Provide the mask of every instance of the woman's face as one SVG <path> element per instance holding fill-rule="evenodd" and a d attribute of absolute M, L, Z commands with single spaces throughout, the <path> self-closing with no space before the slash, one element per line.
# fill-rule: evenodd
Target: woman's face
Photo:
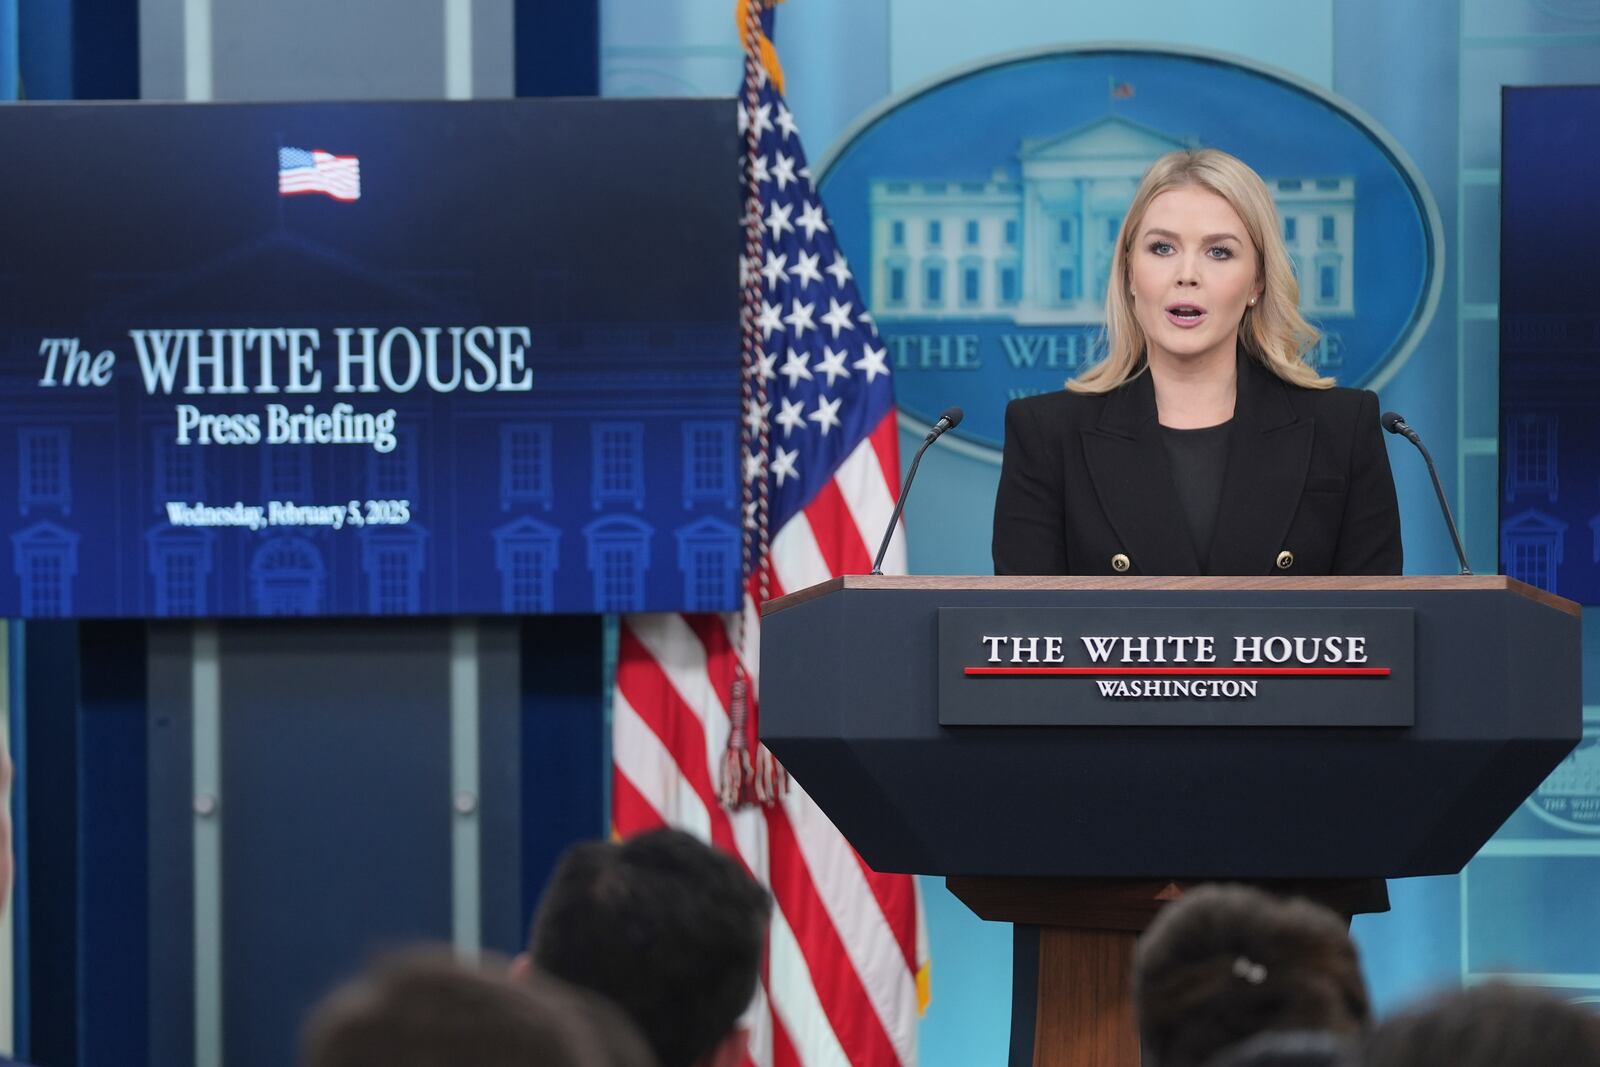
<path fill-rule="evenodd" d="M 1233 361 L 1239 327 L 1247 306 L 1262 293 L 1256 267 L 1258 255 L 1237 212 L 1220 195 L 1199 187 L 1175 187 L 1152 199 L 1135 233 L 1128 262 L 1135 315 L 1146 339 L 1150 362 L 1193 366 L 1215 359 Z"/>

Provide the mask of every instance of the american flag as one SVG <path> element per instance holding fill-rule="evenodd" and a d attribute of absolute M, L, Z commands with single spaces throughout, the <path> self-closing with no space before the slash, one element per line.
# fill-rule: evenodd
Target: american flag
<path fill-rule="evenodd" d="M 339 156 L 317 149 L 311 150 L 281 146 L 278 151 L 279 163 L 279 191 L 281 196 L 321 193 L 337 200 L 349 202 L 360 199 L 360 178 L 359 159 L 355 156 Z"/>
<path fill-rule="evenodd" d="M 898 442 L 890 372 L 885 352 L 814 188 L 791 114 L 784 103 L 770 43 L 771 11 L 765 10 L 746 63 L 747 81 L 739 109 L 750 217 L 742 275 L 746 289 L 745 450 L 747 557 L 751 563 L 742 615 L 635 615 L 622 619 L 613 707 L 613 819 L 623 837 L 664 823 L 687 829 L 737 856 L 775 895 L 767 964 L 750 1017 L 750 1062 L 758 1067 L 913 1066 L 917 1021 L 927 996 L 926 941 L 915 879 L 871 871 L 796 781 L 731 809 L 720 801 L 728 753 L 757 755 L 736 793 L 771 783 L 762 773 L 764 752 L 753 742 L 759 652 L 757 602 L 845 573 L 866 573 L 892 511 L 899 478 Z M 904 572 L 904 542 L 897 532 L 884 570 Z M 734 697 L 735 686 L 749 685 L 747 700 Z"/>

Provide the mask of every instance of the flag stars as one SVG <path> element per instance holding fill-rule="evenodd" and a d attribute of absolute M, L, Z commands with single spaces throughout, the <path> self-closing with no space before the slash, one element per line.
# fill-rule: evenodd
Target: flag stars
<path fill-rule="evenodd" d="M 815 369 L 818 374 L 823 374 L 827 376 L 827 387 L 832 388 L 839 377 L 849 378 L 851 372 L 844 366 L 848 353 L 848 347 L 837 351 L 825 346 L 823 359 L 817 364 Z"/>
<path fill-rule="evenodd" d="M 760 432 L 771 410 L 771 403 L 758 404 L 754 397 L 747 402 L 745 415 L 743 421 L 750 434 L 754 435 Z"/>
<path fill-rule="evenodd" d="M 829 300 L 829 310 L 821 318 L 822 323 L 831 329 L 833 338 L 837 339 L 842 330 L 855 330 L 850 318 L 853 302 L 847 302 L 842 305 L 830 295 Z"/>
<path fill-rule="evenodd" d="M 744 528 L 753 530 L 757 528 L 758 519 L 757 515 L 759 503 L 757 500 L 752 500 L 744 504 Z"/>
<path fill-rule="evenodd" d="M 825 270 L 833 277 L 835 285 L 842 289 L 853 277 L 841 252 L 835 250 L 833 262 Z"/>
<path fill-rule="evenodd" d="M 796 225 L 805 230 L 807 241 L 813 241 L 817 231 L 827 231 L 828 227 L 823 218 L 821 206 L 815 203 L 807 202 L 804 207 Z"/>
<path fill-rule="evenodd" d="M 783 397 L 780 401 L 780 410 L 775 420 L 782 429 L 786 440 L 790 437 L 794 430 L 804 429 L 805 419 L 803 412 L 804 405 L 803 401 L 791 400 Z"/>
<path fill-rule="evenodd" d="M 790 450 L 779 446 L 775 450 L 775 454 L 771 467 L 771 472 L 776 481 L 777 486 L 781 488 L 790 477 L 799 477 L 797 463 L 799 456 L 799 449 Z"/>
<path fill-rule="evenodd" d="M 759 271 L 765 278 L 769 288 L 775 288 L 780 281 L 787 281 L 789 276 L 786 267 L 787 255 L 767 251 L 765 262 Z"/>
<path fill-rule="evenodd" d="M 740 127 L 751 139 L 746 174 L 752 190 L 763 194 L 747 210 L 751 232 L 759 230 L 764 248 L 741 263 L 740 273 L 755 304 L 753 348 L 746 370 L 747 394 L 740 406 L 747 441 L 758 436 L 770 446 L 740 453 L 746 482 L 762 479 L 775 489 L 792 493 L 789 483 L 805 486 L 800 464 L 812 462 L 810 448 L 832 449 L 835 429 L 839 430 L 838 440 L 848 444 L 857 426 L 853 413 L 847 430 L 844 416 L 857 391 L 891 375 L 887 346 L 880 342 L 854 288 L 856 277 L 836 241 L 801 151 L 795 117 L 772 89 L 765 89 L 757 106 L 739 106 Z M 752 499 L 742 515 L 749 528 L 766 519 Z"/>
<path fill-rule="evenodd" d="M 752 483 L 763 476 L 767 467 L 767 458 L 765 452 L 751 451 L 745 451 L 743 467 L 745 482 Z"/>
<path fill-rule="evenodd" d="M 796 388 L 800 379 L 813 380 L 813 375 L 808 366 L 810 355 L 805 352 L 799 352 L 794 349 L 790 348 L 783 366 L 777 370 L 788 379 L 790 389 Z"/>
<path fill-rule="evenodd" d="M 802 304 L 799 299 L 794 297 L 790 314 L 783 317 L 783 322 L 789 325 L 796 339 L 802 338 L 806 329 L 817 329 L 812 317 L 816 302 Z"/>
<path fill-rule="evenodd" d="M 802 252 L 797 254 L 796 261 L 791 269 L 800 288 L 804 288 L 815 282 L 821 283 L 822 274 L 818 267 L 821 254 L 813 253 L 809 254 Z"/>
<path fill-rule="evenodd" d="M 773 130 L 772 113 L 772 105 L 769 103 L 760 105 L 755 114 L 754 119 L 755 135 L 759 138 L 762 134 Z"/>
<path fill-rule="evenodd" d="M 797 181 L 794 169 L 794 159 L 777 151 L 775 161 L 771 170 L 771 179 L 776 182 L 780 192 L 786 189 L 786 185 Z"/>
<path fill-rule="evenodd" d="M 784 232 L 795 233 L 795 227 L 790 217 L 792 213 L 792 205 L 782 204 L 774 200 L 771 204 L 764 226 L 770 231 L 772 240 L 777 241 Z"/>
<path fill-rule="evenodd" d="M 888 376 L 889 371 L 886 365 L 886 349 L 881 347 L 875 348 L 870 345 L 865 346 L 863 357 L 851 365 L 854 369 L 859 370 L 866 374 L 869 386 L 880 375 Z"/>
<path fill-rule="evenodd" d="M 786 140 L 796 135 L 797 131 L 797 126 L 790 111 L 784 104 L 780 103 L 778 107 L 776 123 L 777 128 L 782 131 L 783 138 Z"/>
<path fill-rule="evenodd" d="M 844 397 L 837 397 L 830 399 L 819 397 L 817 407 L 808 417 L 817 424 L 822 436 L 826 437 L 830 428 L 837 427 L 841 425 L 838 415 L 838 410 Z"/>
<path fill-rule="evenodd" d="M 762 330 L 763 338 L 769 338 L 774 331 L 782 330 L 781 305 L 771 304 L 763 300 L 762 307 L 757 319 L 757 327 Z"/>
<path fill-rule="evenodd" d="M 770 381 L 775 379 L 777 375 L 776 366 L 777 354 L 757 350 L 756 363 L 753 369 L 755 375 L 762 381 Z M 778 310 L 774 308 L 774 313 Z"/>

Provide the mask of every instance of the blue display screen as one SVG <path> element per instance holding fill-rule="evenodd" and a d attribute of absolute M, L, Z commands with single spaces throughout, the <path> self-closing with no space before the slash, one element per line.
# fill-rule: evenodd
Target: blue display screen
<path fill-rule="evenodd" d="M 0 109 L 0 137 L 10 162 L 0 170 L 0 440 L 16 459 L 0 465 L 0 495 L 12 566 L 0 582 L 0 616 L 33 617 L 329 615 L 727 610 L 739 602 L 738 142 L 733 101 L 528 101 L 254 105 L 24 105 Z"/>
<path fill-rule="evenodd" d="M 1600 186 L 1600 86 L 1504 90 L 1502 163 L 1500 459 L 1500 562 L 1503 573 L 1585 604 L 1600 604 L 1600 411 L 1600 309 L 1593 271 L 1594 248 L 1600 247 L 1600 211 L 1595 202 Z"/>

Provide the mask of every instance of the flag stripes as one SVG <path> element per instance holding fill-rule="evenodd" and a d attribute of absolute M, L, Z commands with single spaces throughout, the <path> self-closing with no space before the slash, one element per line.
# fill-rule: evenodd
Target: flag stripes
<path fill-rule="evenodd" d="M 856 1010 L 858 1005 L 870 999 L 837 929 L 832 923 L 803 858 L 786 814 L 778 808 L 766 810 L 771 846 L 771 884 L 774 896 L 794 932 L 818 998 L 838 1040 L 852 1050 L 854 1063 L 890 1066 L 901 1061 L 876 1012 Z"/>
<path fill-rule="evenodd" d="M 625 617 L 619 633 L 619 665 L 613 712 L 616 755 L 613 812 L 618 825 L 677 825 L 736 854 L 753 874 L 767 868 L 783 933 L 792 938 L 795 952 L 786 962 L 803 962 L 801 969 L 780 969 L 782 994 L 772 994 L 772 1009 L 808 1034 L 807 1047 L 832 1048 L 842 1027 L 852 1046 L 872 1057 L 855 1062 L 913 1065 L 916 1001 L 913 985 L 866 987 L 858 977 L 892 965 L 913 974 L 916 945 L 907 878 L 871 873 L 798 785 L 778 808 L 731 815 L 717 805 L 711 767 L 729 728 L 718 677 L 731 681 L 731 650 L 721 617 L 664 614 Z M 750 814 L 763 819 L 772 855 L 761 863 L 754 854 L 761 848 L 749 832 L 735 833 L 733 822 L 750 823 Z M 859 999 L 871 1004 L 873 1019 L 865 1020 L 851 1007 Z M 783 1041 L 773 1034 L 773 1066 L 781 1062 Z M 824 975 L 826 992 L 819 992 L 812 978 Z M 905 912 L 896 930 L 888 915 Z M 778 932 L 770 952 L 779 961 Z M 805 1067 L 829 1060 L 797 1060 Z"/>
<path fill-rule="evenodd" d="M 862 875 L 859 858 L 827 817 L 796 784 L 781 806 L 813 886 L 855 974 L 879 973 L 897 966 L 911 968 L 880 907 L 862 907 L 861 901 L 873 898 L 871 887 Z M 911 984 L 864 986 L 886 1036 L 901 1034 L 904 1042 L 895 1044 L 900 1063 L 914 1062 L 915 993 Z"/>
<path fill-rule="evenodd" d="M 831 480 L 822 486 L 803 512 L 829 575 L 867 573 L 871 568 L 871 556 L 836 480 Z M 817 536 L 820 530 L 825 536 Z"/>

